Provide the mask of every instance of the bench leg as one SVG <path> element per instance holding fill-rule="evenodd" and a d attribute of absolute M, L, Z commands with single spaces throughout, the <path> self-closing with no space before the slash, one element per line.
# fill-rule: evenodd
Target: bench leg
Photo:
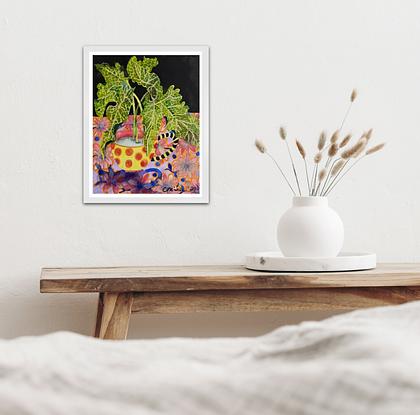
<path fill-rule="evenodd" d="M 95 337 L 103 339 L 123 340 L 126 339 L 128 330 L 131 311 L 133 301 L 133 297 L 132 293 L 100 293 L 98 303 L 97 317 L 95 329 Z"/>

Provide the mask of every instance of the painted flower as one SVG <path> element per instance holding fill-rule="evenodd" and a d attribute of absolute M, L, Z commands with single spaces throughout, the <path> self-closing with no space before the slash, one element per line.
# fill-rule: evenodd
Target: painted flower
<path fill-rule="evenodd" d="M 189 186 L 189 193 L 196 193 L 196 194 L 200 193 L 200 186 L 199 182 L 195 183 L 190 183 Z"/>
<path fill-rule="evenodd" d="M 171 148 L 172 145 L 169 139 L 167 138 L 162 138 L 156 142 L 154 146 L 156 155 L 160 156 L 160 155 L 164 154 L 167 150 L 167 149 Z"/>
<path fill-rule="evenodd" d="M 99 141 L 103 136 L 103 133 L 109 129 L 110 124 L 109 120 L 105 117 L 93 117 L 93 136 L 95 141 Z"/>
<path fill-rule="evenodd" d="M 166 193 L 173 192 L 178 190 L 178 183 L 179 183 L 178 179 L 173 172 L 164 172 L 161 178 L 153 189 L 156 193 Z"/>
<path fill-rule="evenodd" d="M 128 174 L 128 179 L 124 188 L 129 193 L 148 193 L 152 192 L 152 188 L 157 184 L 162 175 L 161 170 L 154 168 L 150 168 L 139 172 Z"/>
<path fill-rule="evenodd" d="M 103 154 L 99 144 L 95 142 L 93 144 L 93 165 L 94 169 L 98 170 L 99 169 L 106 170 L 106 171 L 113 165 L 114 161 L 114 159 L 112 153 L 112 149 L 110 145 L 106 146 L 106 147 Z"/>
<path fill-rule="evenodd" d="M 111 166 L 108 171 L 101 170 L 98 174 L 99 181 L 95 185 L 100 192 L 101 193 L 106 193 L 117 194 L 123 192 L 125 189 L 125 181 L 126 179 L 124 171 L 119 171 L 115 173 Z"/>
<path fill-rule="evenodd" d="M 179 155 L 173 162 L 173 169 L 176 173 L 179 179 L 185 179 L 185 181 L 194 182 L 198 181 L 199 175 L 199 158 L 194 152 L 188 152 L 183 155 Z"/>
<path fill-rule="evenodd" d="M 188 153 L 190 153 L 197 154 L 198 150 L 196 146 L 193 145 L 182 139 L 180 139 L 177 148 L 177 152 L 176 150 L 177 155 L 181 155 L 182 156 Z"/>
<path fill-rule="evenodd" d="M 200 185 L 199 177 L 198 175 L 194 175 L 187 179 L 181 179 L 180 184 L 182 187 L 183 192 L 192 193 L 199 193 Z"/>

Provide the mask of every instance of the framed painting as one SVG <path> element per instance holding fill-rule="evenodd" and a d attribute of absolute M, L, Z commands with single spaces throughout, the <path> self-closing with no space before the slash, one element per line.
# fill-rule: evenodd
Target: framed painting
<path fill-rule="evenodd" d="M 84 203 L 209 203 L 209 79 L 208 46 L 86 46 L 84 53 Z"/>

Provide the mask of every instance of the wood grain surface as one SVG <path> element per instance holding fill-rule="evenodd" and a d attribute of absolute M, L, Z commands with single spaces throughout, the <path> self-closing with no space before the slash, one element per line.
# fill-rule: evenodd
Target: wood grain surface
<path fill-rule="evenodd" d="M 420 299 L 420 287 L 371 287 L 367 288 L 294 289 L 282 290 L 275 289 L 261 290 L 222 290 L 183 292 L 147 292 L 134 294 L 132 311 L 151 314 L 229 311 L 244 312 L 294 310 L 346 310 L 403 303 Z"/>
<path fill-rule="evenodd" d="M 329 272 L 322 273 L 285 273 L 252 271 L 238 265 L 137 267 L 75 268 L 43 268 L 41 273 L 40 288 L 43 293 L 111 292 L 151 292 L 174 291 L 264 289 L 321 288 L 358 287 L 367 287 L 420 286 L 420 264 L 379 264 L 377 268 L 372 270 L 333 273 Z"/>
<path fill-rule="evenodd" d="M 98 311 L 95 332 L 95 336 L 103 339 L 124 340 L 127 336 L 130 317 L 132 311 L 133 297 L 132 293 L 105 293 L 100 295 L 98 302 Z"/>

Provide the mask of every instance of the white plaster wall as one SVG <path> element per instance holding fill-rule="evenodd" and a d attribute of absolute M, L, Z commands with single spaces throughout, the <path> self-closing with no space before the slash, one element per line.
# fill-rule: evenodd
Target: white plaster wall
<path fill-rule="evenodd" d="M 346 224 L 346 249 L 376 251 L 382 261 L 420 261 L 419 129 L 418 124 L 420 89 L 420 24 L 420 2 L 371 0 L 321 1 L 162 1 L 106 0 L 61 2 L 52 0 L 27 1 L 3 0 L 0 4 L 0 159 L 0 337 L 9 337 L 68 329 L 89 334 L 94 320 L 95 297 L 88 295 L 39 295 L 38 290 L 40 266 L 91 266 L 157 264 L 239 263 L 247 252 L 276 248 L 274 229 L 281 212 L 290 204 L 290 197 L 273 168 L 253 147 L 253 139 L 259 135 L 286 162 L 277 134 L 278 125 L 285 123 L 292 137 L 301 137 L 306 146 L 313 146 L 321 128 L 335 129 L 343 114 L 349 92 L 355 85 L 361 94 L 347 125 L 356 133 L 373 126 L 375 139 L 388 141 L 387 151 L 359 167 L 330 199 Z M 82 46 L 89 44 L 207 44 L 211 47 L 211 204 L 199 206 L 82 205 Z M 193 335 L 250 335 L 262 333 L 282 323 L 321 317 L 322 313 L 266 313 L 134 317 L 130 336 Z"/>

